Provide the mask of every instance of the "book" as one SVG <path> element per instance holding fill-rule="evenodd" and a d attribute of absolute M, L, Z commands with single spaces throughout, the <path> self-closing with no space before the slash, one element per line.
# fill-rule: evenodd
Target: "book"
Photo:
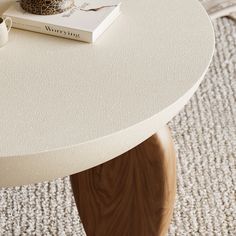
<path fill-rule="evenodd" d="M 3 17 L 11 17 L 13 22 L 13 27 L 16 28 L 46 34 L 82 41 L 90 43 L 94 42 L 113 22 L 120 14 L 120 7 L 121 3 L 120 0 L 75 0 L 75 4 L 74 7 L 67 11 L 60 14 L 54 15 L 37 15 L 29 13 L 22 9 L 18 1 L 14 2 L 4 14 Z"/>

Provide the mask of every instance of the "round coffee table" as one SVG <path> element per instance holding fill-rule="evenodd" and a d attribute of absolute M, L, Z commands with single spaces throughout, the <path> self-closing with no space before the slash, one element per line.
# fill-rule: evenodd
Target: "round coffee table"
<path fill-rule="evenodd" d="M 202 80 L 211 60 L 214 49 L 214 34 L 210 20 L 202 6 L 195 0 L 156 0 L 140 1 L 131 0 L 122 2 L 122 14 L 114 23 L 98 40 L 94 45 L 14 29 L 10 36 L 10 42 L 0 50 L 0 108 L 1 112 L 0 125 L 0 186 L 12 186 L 33 183 L 70 175 L 76 202 L 87 235 L 110 236 L 132 235 L 141 236 L 164 235 L 167 231 L 173 208 L 175 192 L 175 154 L 169 131 L 165 126 L 183 107 L 195 92 Z M 6 8 L 9 2 L 5 0 L 0 2 L 0 9 Z"/>

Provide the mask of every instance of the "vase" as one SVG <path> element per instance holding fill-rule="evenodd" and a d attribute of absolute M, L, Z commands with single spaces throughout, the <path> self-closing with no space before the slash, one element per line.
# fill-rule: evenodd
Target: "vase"
<path fill-rule="evenodd" d="M 74 0 L 20 0 L 20 4 L 23 9 L 28 12 L 33 14 L 42 15 L 53 15 L 61 13 L 70 9 L 74 6 Z"/>

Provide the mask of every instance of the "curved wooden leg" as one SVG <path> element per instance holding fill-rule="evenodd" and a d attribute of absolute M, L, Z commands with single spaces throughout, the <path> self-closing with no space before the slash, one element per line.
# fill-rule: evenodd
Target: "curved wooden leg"
<path fill-rule="evenodd" d="M 166 234 L 169 226 L 172 214 L 176 189 L 176 175 L 175 152 L 169 130 L 166 126 L 159 132 L 128 152 L 112 160 L 93 168 L 71 176 L 71 181 L 74 194 L 79 213 L 86 232 L 88 236 L 161 236 Z"/>

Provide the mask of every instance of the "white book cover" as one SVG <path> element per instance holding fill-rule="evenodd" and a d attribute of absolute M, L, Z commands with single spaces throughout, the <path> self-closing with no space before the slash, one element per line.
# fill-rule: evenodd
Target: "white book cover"
<path fill-rule="evenodd" d="M 13 4 L 10 7 L 4 14 L 5 18 L 7 16 L 12 18 L 13 22 L 13 27 L 26 30 L 72 39 L 91 43 L 95 41 L 112 23 L 120 14 L 120 0 L 75 0 L 75 6 L 71 9 L 63 13 L 55 15 L 37 15 L 29 13 L 22 9 L 19 2 L 17 1 Z"/>

